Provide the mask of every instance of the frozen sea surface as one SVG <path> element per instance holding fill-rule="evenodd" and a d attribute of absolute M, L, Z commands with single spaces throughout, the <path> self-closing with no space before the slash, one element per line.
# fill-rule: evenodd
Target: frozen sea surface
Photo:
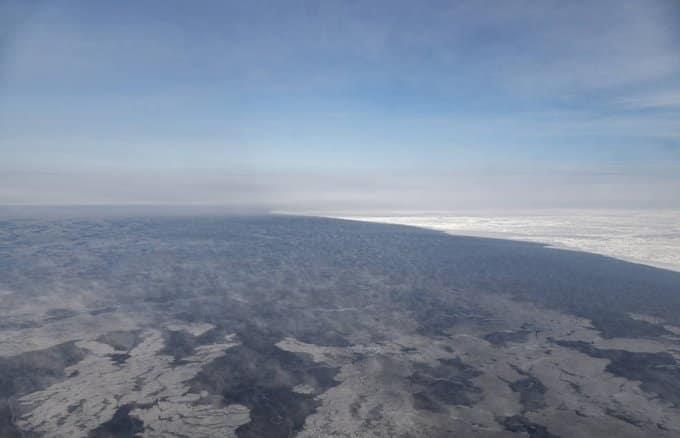
<path fill-rule="evenodd" d="M 348 436 L 471 437 L 510 436 L 680 438 L 680 273 L 575 251 L 558 250 L 534 243 L 455 236 L 416 228 L 365 222 L 289 216 L 151 215 L 0 219 L 0 405 L 0 437 L 163 437 L 167 436 L 265 438 Z M 582 233 L 623 227 L 610 218 L 596 228 L 592 219 L 572 225 Z M 513 218 L 504 227 L 517 227 L 530 219 Z M 543 226 L 543 234 L 554 235 L 555 224 Z M 479 215 L 471 223 L 486 223 Z"/>
<path fill-rule="evenodd" d="M 546 243 L 553 246 L 595 253 L 662 268 L 680 271 L 680 210 L 614 211 L 570 210 L 545 212 L 525 212 L 513 214 L 484 214 L 480 213 L 460 215 L 438 214 L 379 216 L 341 216 L 348 219 L 415 226 L 438 230 L 453 234 L 503 238 Z"/>

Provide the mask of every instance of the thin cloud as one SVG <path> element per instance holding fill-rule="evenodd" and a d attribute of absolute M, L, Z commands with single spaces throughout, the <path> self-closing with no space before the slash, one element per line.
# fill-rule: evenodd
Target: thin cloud
<path fill-rule="evenodd" d="M 680 90 L 670 90 L 661 92 L 623 99 L 620 101 L 626 108 L 633 109 L 680 109 Z"/>

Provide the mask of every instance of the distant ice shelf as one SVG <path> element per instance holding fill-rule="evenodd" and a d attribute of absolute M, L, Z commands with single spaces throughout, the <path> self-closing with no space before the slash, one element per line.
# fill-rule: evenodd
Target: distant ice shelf
<path fill-rule="evenodd" d="M 332 217 L 356 220 L 422 227 L 446 232 L 451 234 L 503 238 L 544 243 L 556 247 L 590 252 L 680 272 L 680 210 L 638 210 L 634 211 L 568 210 L 545 212 L 525 212 L 513 214 L 484 214 L 480 213 L 460 215 L 448 214 L 435 214 L 380 216 L 336 215 Z"/>

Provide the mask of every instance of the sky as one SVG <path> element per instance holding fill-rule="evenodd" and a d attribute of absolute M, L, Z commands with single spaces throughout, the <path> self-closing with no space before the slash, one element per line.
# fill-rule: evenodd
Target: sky
<path fill-rule="evenodd" d="M 0 0 L 0 204 L 175 204 L 255 206 L 272 210 L 443 211 L 463 209 L 564 208 L 680 208 L 680 3 L 676 0 L 525 1 L 209 1 L 64 1 Z"/>

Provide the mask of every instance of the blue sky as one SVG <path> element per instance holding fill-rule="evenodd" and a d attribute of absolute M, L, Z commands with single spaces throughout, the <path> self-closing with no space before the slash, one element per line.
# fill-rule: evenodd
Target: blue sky
<path fill-rule="evenodd" d="M 471 208 L 598 207 L 680 207 L 680 4 L 676 1 L 537 1 L 383 2 L 65 1 L 38 2 L 0 0 L 0 186 L 0 203 L 255 203 L 277 209 L 356 209 L 441 210 Z"/>

